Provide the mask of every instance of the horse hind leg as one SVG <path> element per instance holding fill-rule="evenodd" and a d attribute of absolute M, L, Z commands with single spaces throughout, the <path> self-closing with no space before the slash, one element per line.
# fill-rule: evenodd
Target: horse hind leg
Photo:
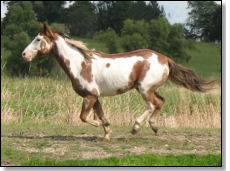
<path fill-rule="evenodd" d="M 160 111 L 163 105 L 165 100 L 164 99 L 164 98 L 159 95 L 155 92 L 151 92 L 151 101 L 155 108 L 154 112 L 151 115 L 149 119 L 149 124 L 152 129 L 155 133 L 155 135 L 157 135 L 158 129 L 154 124 L 154 120 L 156 116 Z"/>
<path fill-rule="evenodd" d="M 164 98 L 160 96 L 155 92 L 154 91 L 150 91 L 146 94 L 142 94 L 142 95 L 144 99 L 147 103 L 148 104 L 148 108 L 142 115 L 137 118 L 134 125 L 132 130 L 132 134 L 136 134 L 140 129 L 140 125 L 150 116 L 149 118 L 149 122 L 150 126 L 155 133 L 155 135 L 157 135 L 158 129 L 154 124 L 153 121 L 155 117 L 160 111 L 164 103 Z"/>
<path fill-rule="evenodd" d="M 146 102 L 148 103 L 148 109 L 144 111 L 144 113 L 136 119 L 136 120 L 131 133 L 134 134 L 135 134 L 140 131 L 141 125 L 146 119 L 153 111 L 154 109 L 150 101 Z"/>

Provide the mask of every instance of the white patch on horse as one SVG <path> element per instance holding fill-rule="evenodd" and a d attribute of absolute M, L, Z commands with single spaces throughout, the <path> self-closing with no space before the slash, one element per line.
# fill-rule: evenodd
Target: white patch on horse
<path fill-rule="evenodd" d="M 156 85 L 162 81 L 163 79 L 164 73 L 166 68 L 167 69 L 169 73 L 169 69 L 167 65 L 166 64 L 162 65 L 158 60 L 158 55 L 157 55 L 153 53 L 151 57 L 146 60 L 150 63 L 150 67 L 145 76 L 143 80 L 140 84 L 141 89 L 145 95 L 147 95 L 147 91 L 152 87 L 155 85 Z"/>
<path fill-rule="evenodd" d="M 98 86 L 99 91 L 102 97 L 103 96 L 110 96 L 115 95 L 117 94 L 117 90 L 127 88 L 129 83 L 130 77 L 130 73 L 132 72 L 133 68 L 133 67 L 137 61 L 141 61 L 145 60 L 142 57 L 138 56 L 127 57 L 115 58 L 100 58 L 96 55 L 94 55 L 95 59 L 91 60 L 93 61 L 92 67 L 92 71 L 95 78 L 95 81 Z M 110 67 L 106 67 L 106 63 L 110 63 Z"/>

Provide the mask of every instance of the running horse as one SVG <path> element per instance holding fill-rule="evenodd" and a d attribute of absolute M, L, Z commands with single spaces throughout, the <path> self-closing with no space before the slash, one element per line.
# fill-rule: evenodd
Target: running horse
<path fill-rule="evenodd" d="M 83 102 L 80 117 L 82 121 L 95 126 L 103 126 L 105 134 L 104 139 L 110 139 L 110 133 L 112 132 L 109 126 L 110 125 L 104 114 L 102 107 L 99 101 L 99 96 L 112 96 L 124 93 L 134 88 L 139 92 L 147 104 L 147 109 L 135 121 L 132 131 L 135 135 L 140 129 L 141 124 L 148 118 L 149 125 L 157 135 L 158 128 L 153 123 L 154 118 L 160 111 L 164 103 L 164 98 L 157 94 L 156 89 L 160 87 L 169 78 L 174 82 L 187 88 L 193 91 L 205 92 L 211 88 L 206 87 L 212 82 L 206 82 L 198 76 L 190 69 L 176 63 L 170 58 L 155 51 L 147 49 L 141 49 L 129 52 L 113 54 L 108 54 L 98 51 L 88 49 L 84 43 L 70 38 L 62 33 L 52 30 L 47 24 L 40 24 L 41 31 L 29 45 L 25 49 L 22 53 L 22 57 L 27 61 L 31 61 L 35 58 L 52 53 L 54 54 L 57 61 L 71 80 L 74 91 L 82 97 L 83 97 Z M 90 119 L 89 113 L 92 108 L 100 120 Z"/>

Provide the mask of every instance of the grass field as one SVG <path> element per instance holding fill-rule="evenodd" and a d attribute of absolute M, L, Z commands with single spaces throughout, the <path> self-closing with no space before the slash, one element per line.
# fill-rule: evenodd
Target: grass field
<path fill-rule="evenodd" d="M 157 164 L 162 166 L 181 165 L 199 165 L 220 166 L 221 141 L 221 129 L 215 128 L 204 129 L 198 128 L 174 128 L 160 127 L 158 136 L 155 136 L 149 128 L 144 127 L 139 134 L 135 135 L 130 134 L 131 126 L 111 126 L 113 131 L 110 142 L 103 140 L 103 128 L 97 128 L 86 125 L 78 126 L 66 124 L 57 124 L 49 122 L 29 121 L 25 121 L 21 123 L 15 122 L 1 124 L 2 131 L 1 140 L 1 163 L 3 166 L 26 165 L 74 165 L 80 165 L 85 162 L 85 165 L 115 165 L 118 159 L 120 165 L 156 165 L 155 161 L 160 162 Z M 187 157 L 188 160 L 179 161 L 180 159 Z M 172 156 L 176 156 L 174 160 Z M 189 162 L 190 159 L 194 161 Z M 170 159 L 169 161 L 167 155 Z"/>
<path fill-rule="evenodd" d="M 127 155 L 120 157 L 112 157 L 104 159 L 79 160 L 75 160 L 57 161 L 53 160 L 49 161 L 31 160 L 27 162 L 21 164 L 21 166 L 221 166 L 221 156 L 219 155 L 202 155 L 204 156 L 190 154 L 175 156 L 177 155 L 165 155 L 167 156 L 148 154 L 143 154 L 141 155 Z"/>
<path fill-rule="evenodd" d="M 79 118 L 81 108 L 82 98 L 74 93 L 70 81 L 58 79 L 33 77 L 21 78 L 10 78 L 1 74 L 1 164 L 4 166 L 27 165 L 111 165 L 117 164 L 122 166 L 126 165 L 130 166 L 139 165 L 182 166 L 188 165 L 193 166 L 221 166 L 221 110 L 220 59 L 218 45 L 216 44 L 196 43 L 196 49 L 187 51 L 193 56 L 189 63 L 184 65 L 191 67 L 201 75 L 210 79 L 217 79 L 216 88 L 210 92 L 205 94 L 195 93 L 168 82 L 158 90 L 159 94 L 164 97 L 166 101 L 160 114 L 156 117 L 155 122 L 160 128 L 158 136 L 154 136 L 147 122 L 143 124 L 141 132 L 134 136 L 130 134 L 131 129 L 136 117 L 140 115 L 145 109 L 146 105 L 140 95 L 134 90 L 118 96 L 100 98 L 105 113 L 110 123 L 113 131 L 110 142 L 103 140 L 103 130 L 101 127 L 97 128 L 83 124 Z M 107 52 L 106 47 L 100 42 L 98 44 L 91 40 L 83 39 L 88 43 L 88 47 Z"/>

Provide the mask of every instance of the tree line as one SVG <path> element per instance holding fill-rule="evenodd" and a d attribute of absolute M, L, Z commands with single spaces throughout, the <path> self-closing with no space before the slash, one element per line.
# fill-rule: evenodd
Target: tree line
<path fill-rule="evenodd" d="M 10 75 L 27 75 L 32 73 L 36 73 L 42 69 L 49 74 L 55 65 L 55 63 L 51 56 L 47 58 L 40 58 L 30 63 L 24 62 L 20 56 L 22 51 L 25 47 L 34 37 L 39 31 L 39 22 L 45 22 L 55 29 L 64 32 L 73 36 L 89 38 L 104 42 L 108 48 L 110 53 L 114 53 L 124 51 L 129 51 L 142 48 L 146 48 L 153 49 L 180 61 L 188 61 L 190 57 L 186 52 L 186 48 L 189 48 L 189 44 L 185 39 L 195 39 L 199 38 L 206 41 L 221 41 L 221 6 L 211 2 L 200 2 L 190 1 L 187 6 L 192 9 L 189 15 L 189 19 L 185 27 L 181 24 L 176 24 L 170 25 L 165 16 L 164 9 L 155 1 L 146 2 L 142 1 L 75 1 L 67 7 L 67 1 L 5 1 L 8 11 L 5 17 L 1 22 L 1 48 L 3 56 L 0 61 L 5 65 L 1 65 L 1 69 L 5 68 Z M 61 23 L 65 27 L 61 27 L 54 23 Z"/>

